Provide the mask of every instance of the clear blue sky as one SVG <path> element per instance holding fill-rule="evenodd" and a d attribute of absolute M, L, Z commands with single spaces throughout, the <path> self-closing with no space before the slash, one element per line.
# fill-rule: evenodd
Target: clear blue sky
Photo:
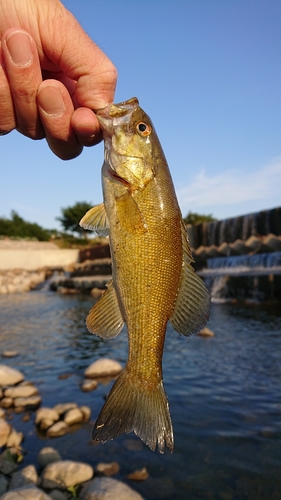
<path fill-rule="evenodd" d="M 90 36 L 114 62 L 118 69 L 119 77 L 116 95 L 116 103 L 137 95 L 141 105 L 153 120 L 168 160 L 183 215 L 190 210 L 202 213 L 210 213 L 220 219 L 270 208 L 281 205 L 281 0 L 93 0 L 64 0 L 65 6 L 73 13 Z M 78 158 L 67 162 L 61 161 L 51 153 L 45 141 L 34 142 L 15 132 L 0 138 L 0 216 L 8 216 L 13 208 L 25 219 L 48 228 L 59 227 L 55 217 L 60 215 L 60 208 L 72 205 L 77 201 L 87 201 L 96 204 L 102 201 L 100 171 L 103 159 L 103 145 L 85 149 Z"/>

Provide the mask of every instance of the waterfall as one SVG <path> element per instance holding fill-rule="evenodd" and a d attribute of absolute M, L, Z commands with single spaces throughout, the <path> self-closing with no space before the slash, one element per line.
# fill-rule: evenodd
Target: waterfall
<path fill-rule="evenodd" d="M 189 226 L 188 231 L 189 237 L 194 249 L 203 246 L 208 247 L 212 245 L 219 246 L 223 243 L 233 243 L 239 239 L 245 241 L 251 236 L 265 236 L 270 233 L 281 237 L 281 206 L 273 209 L 227 219 L 206 223 L 197 224 L 193 226 Z"/>
<path fill-rule="evenodd" d="M 244 255 L 225 257 L 218 257 L 207 259 L 207 269 L 217 270 L 220 269 L 236 269 L 241 268 L 254 269 L 261 269 L 259 268 L 267 269 L 281 267 L 281 252 L 274 252 L 270 253 L 264 253 L 252 255 Z"/>

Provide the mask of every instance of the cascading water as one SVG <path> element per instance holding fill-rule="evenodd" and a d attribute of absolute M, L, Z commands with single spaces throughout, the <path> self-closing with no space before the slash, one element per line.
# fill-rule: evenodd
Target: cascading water
<path fill-rule="evenodd" d="M 281 233 L 281 207 L 276 208 L 233 218 L 188 226 L 187 230 L 192 247 L 196 249 L 202 245 L 208 247 L 212 245 L 220 246 L 223 242 L 232 243 L 239 239 L 245 241 L 251 236 L 265 236 L 270 233 L 280 237 Z"/>
<path fill-rule="evenodd" d="M 242 269 L 244 272 L 251 271 L 263 271 L 263 270 L 267 273 L 270 271 L 276 270 L 281 272 L 281 252 L 274 252 L 270 253 L 266 253 L 251 255 L 245 255 L 225 257 L 219 257 L 215 258 L 207 259 L 207 267 L 204 271 L 206 273 L 211 270 L 219 272 L 229 273 L 231 271 L 237 272 L 237 271 L 241 273 Z"/>

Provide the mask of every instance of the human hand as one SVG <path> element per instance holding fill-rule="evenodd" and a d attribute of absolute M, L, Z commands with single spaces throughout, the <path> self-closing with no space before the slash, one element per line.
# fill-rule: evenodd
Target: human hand
<path fill-rule="evenodd" d="M 33 139 L 46 138 L 51 149 L 57 156 L 63 159 L 74 158 L 80 154 L 84 146 L 96 145 L 102 138 L 99 123 L 93 111 L 105 106 L 113 101 L 117 75 L 114 65 L 89 37 L 69 11 L 57 0 L 0 0 L 0 134 L 6 133 L 16 128 L 21 133 Z"/>

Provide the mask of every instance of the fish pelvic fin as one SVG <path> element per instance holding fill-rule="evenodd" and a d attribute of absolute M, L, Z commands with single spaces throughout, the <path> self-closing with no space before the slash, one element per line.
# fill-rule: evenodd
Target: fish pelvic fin
<path fill-rule="evenodd" d="M 129 374 L 126 368 L 125 368 L 114 384 L 95 424 L 92 435 L 93 440 L 105 442 L 118 436 L 124 433 L 134 432 L 154 452 L 157 446 L 160 453 L 164 453 L 165 444 L 172 453 L 174 444 L 172 423 L 170 415 L 168 402 L 163 385 L 162 381 L 153 387 L 138 380 L 137 383 Z"/>
<path fill-rule="evenodd" d="M 113 338 L 118 335 L 124 326 L 124 321 L 119 306 L 118 300 L 115 289 L 111 280 L 107 285 L 107 289 L 98 301 L 92 308 L 89 313 L 86 320 L 86 325 L 89 331 L 105 339 Z"/>
<path fill-rule="evenodd" d="M 105 207 L 103 202 L 101 204 L 93 207 L 84 215 L 79 224 L 79 225 L 85 229 L 91 230 L 96 232 L 100 236 L 106 236 L 109 234 L 108 223 Z"/>
<path fill-rule="evenodd" d="M 197 332 L 205 326 L 209 318 L 211 305 L 210 294 L 201 278 L 197 276 L 191 264 L 193 261 L 192 256 L 184 223 L 182 221 L 182 234 L 183 256 L 183 262 L 182 271 L 179 289 L 173 312 L 170 318 L 170 321 L 173 327 L 177 332 L 187 336 Z"/>

